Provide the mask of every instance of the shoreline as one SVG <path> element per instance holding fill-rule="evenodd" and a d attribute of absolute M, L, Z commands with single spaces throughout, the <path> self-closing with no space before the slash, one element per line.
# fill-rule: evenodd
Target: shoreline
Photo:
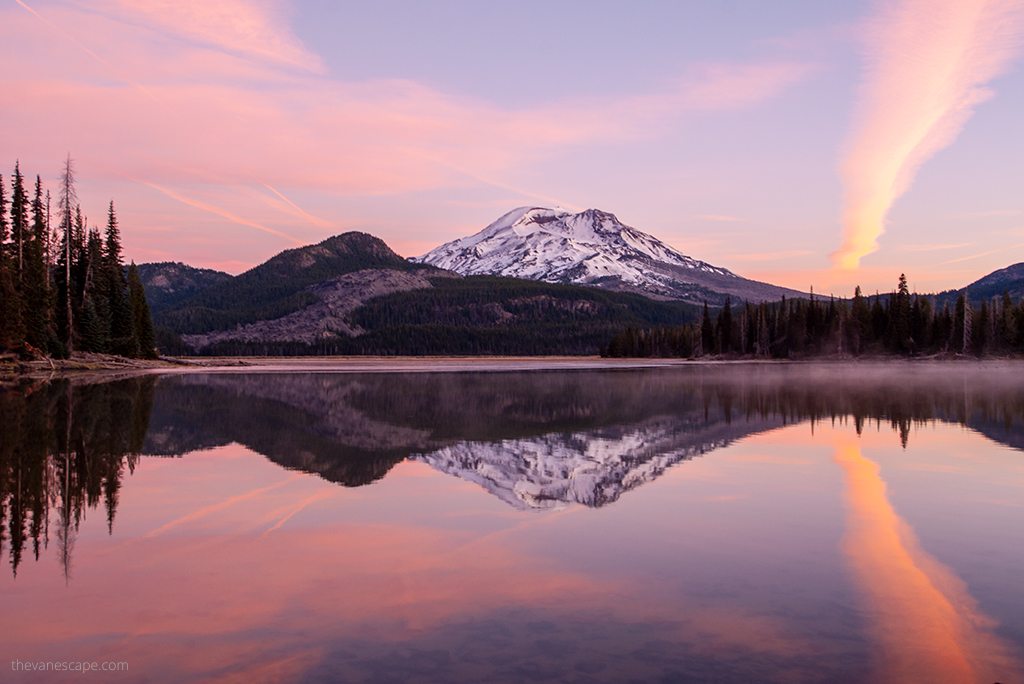
<path fill-rule="evenodd" d="M 0 386 L 8 386 L 23 381 L 45 381 L 68 378 L 84 381 L 102 381 L 148 374 L 169 375 L 204 373 L 284 373 L 293 372 L 362 373 L 496 372 L 548 370 L 618 370 L 683 367 L 766 366 L 804 365 L 877 367 L 882 366 L 912 367 L 1020 365 L 1023 360 L 1018 358 L 924 357 L 819 357 L 804 359 L 756 359 L 608 358 L 597 356 L 350 356 L 304 357 L 161 357 L 156 360 L 130 359 L 102 354 L 76 353 L 70 360 L 54 360 L 45 358 L 22 361 L 10 355 L 0 358 Z"/>

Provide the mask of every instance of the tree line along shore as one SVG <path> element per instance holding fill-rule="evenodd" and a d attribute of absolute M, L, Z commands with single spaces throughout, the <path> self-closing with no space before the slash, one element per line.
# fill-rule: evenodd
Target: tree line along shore
<path fill-rule="evenodd" d="M 143 286 L 133 262 L 126 268 L 122 257 L 120 232 L 113 202 L 110 202 L 105 230 L 89 225 L 78 201 L 71 157 L 67 157 L 54 200 L 37 174 L 31 193 L 18 162 L 8 180 L 10 188 L 0 174 L 0 351 L 12 352 L 26 360 L 44 356 L 66 360 L 74 352 L 109 354 L 130 358 L 152 359 L 157 357 L 155 333 Z"/>
<path fill-rule="evenodd" d="M 1024 298 L 1015 304 L 1009 294 L 982 300 L 977 309 L 962 292 L 951 307 L 947 300 L 939 309 L 930 296 L 910 294 L 905 276 L 901 275 L 896 289 L 889 294 L 864 297 L 858 286 L 852 300 L 829 298 L 792 299 L 733 307 L 729 299 L 713 320 L 705 303 L 701 319 L 688 325 L 644 329 L 628 328 L 600 347 L 602 357 L 656 357 L 697 358 L 707 356 L 789 359 L 828 356 L 907 356 L 960 355 L 965 356 L 1012 355 L 1024 352 Z"/>

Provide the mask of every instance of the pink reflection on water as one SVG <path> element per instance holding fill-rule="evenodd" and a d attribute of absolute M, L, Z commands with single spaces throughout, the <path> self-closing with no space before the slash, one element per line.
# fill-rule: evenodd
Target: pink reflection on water
<path fill-rule="evenodd" d="M 861 455 L 860 443 L 847 435 L 836 438 L 834 459 L 845 473 L 848 530 L 843 545 L 854 575 L 866 598 L 866 614 L 877 654 L 877 681 L 901 683 L 930 682 L 997 682 L 999 672 L 1019 671 L 1021 665 L 1015 662 L 1008 645 L 992 633 L 997 624 L 979 610 L 965 583 L 950 570 L 922 549 L 913 530 L 894 510 L 887 497 L 885 480 L 881 479 L 879 465 Z"/>

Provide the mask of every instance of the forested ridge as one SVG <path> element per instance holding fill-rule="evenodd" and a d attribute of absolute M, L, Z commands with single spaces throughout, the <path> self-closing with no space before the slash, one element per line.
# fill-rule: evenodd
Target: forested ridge
<path fill-rule="evenodd" d="M 586 287 L 495 276 L 471 276 L 463 278 L 431 277 L 432 287 L 394 293 L 374 298 L 352 313 L 351 322 L 367 331 L 355 337 L 333 336 L 313 345 L 296 342 L 223 342 L 202 348 L 203 355 L 520 355 L 596 355 L 601 344 L 624 326 L 658 326 L 679 325 L 695 319 L 697 308 L 679 301 L 657 301 L 641 296 Z"/>
<path fill-rule="evenodd" d="M 284 251 L 265 262 L 231 279 L 215 284 L 155 315 L 157 324 L 180 334 L 198 334 L 228 329 L 262 320 L 276 319 L 304 308 L 316 301 L 316 295 L 305 288 L 350 272 L 374 268 L 405 270 L 429 268 L 419 264 L 412 264 L 396 254 L 379 238 L 361 232 L 348 232 L 328 239 L 318 244 Z"/>
<path fill-rule="evenodd" d="M 68 158 L 63 167 L 55 202 L 37 174 L 31 195 L 18 163 L 9 179 L 10 199 L 4 179 L 0 175 L 0 351 L 15 351 L 25 358 L 43 355 L 66 359 L 73 351 L 107 353 L 136 358 L 156 358 L 156 340 L 145 293 L 134 262 L 126 270 L 121 251 L 121 238 L 113 201 L 109 205 L 105 230 L 90 225 L 81 210 L 76 193 L 72 160 Z"/>
<path fill-rule="evenodd" d="M 910 294 L 904 274 L 900 276 L 897 288 L 889 294 L 864 297 L 858 286 L 852 300 L 815 298 L 733 306 L 729 300 L 713 318 L 706 303 L 700 320 L 688 325 L 671 327 L 627 327 L 601 346 L 601 355 L 616 357 L 671 357 L 694 358 L 711 355 L 763 358 L 804 358 L 820 356 L 900 355 L 905 356 L 952 354 L 975 356 L 1024 353 L 1024 298 L 1015 304 L 1009 293 L 982 299 L 976 306 L 969 295 L 961 292 L 951 307 L 948 299 L 938 308 L 933 296 Z"/>

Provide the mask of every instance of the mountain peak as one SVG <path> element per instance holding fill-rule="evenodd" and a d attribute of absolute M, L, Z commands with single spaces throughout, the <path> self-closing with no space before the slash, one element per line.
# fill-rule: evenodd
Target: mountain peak
<path fill-rule="evenodd" d="M 475 235 L 450 242 L 412 261 L 429 264 L 465 275 L 498 275 L 556 283 L 571 283 L 639 293 L 658 298 L 701 301 L 719 293 L 756 300 L 776 299 L 782 295 L 800 295 L 794 291 L 744 279 L 727 270 L 687 256 L 654 237 L 622 223 L 613 213 L 592 208 L 575 214 L 560 208 L 520 207 L 507 213 Z"/>

